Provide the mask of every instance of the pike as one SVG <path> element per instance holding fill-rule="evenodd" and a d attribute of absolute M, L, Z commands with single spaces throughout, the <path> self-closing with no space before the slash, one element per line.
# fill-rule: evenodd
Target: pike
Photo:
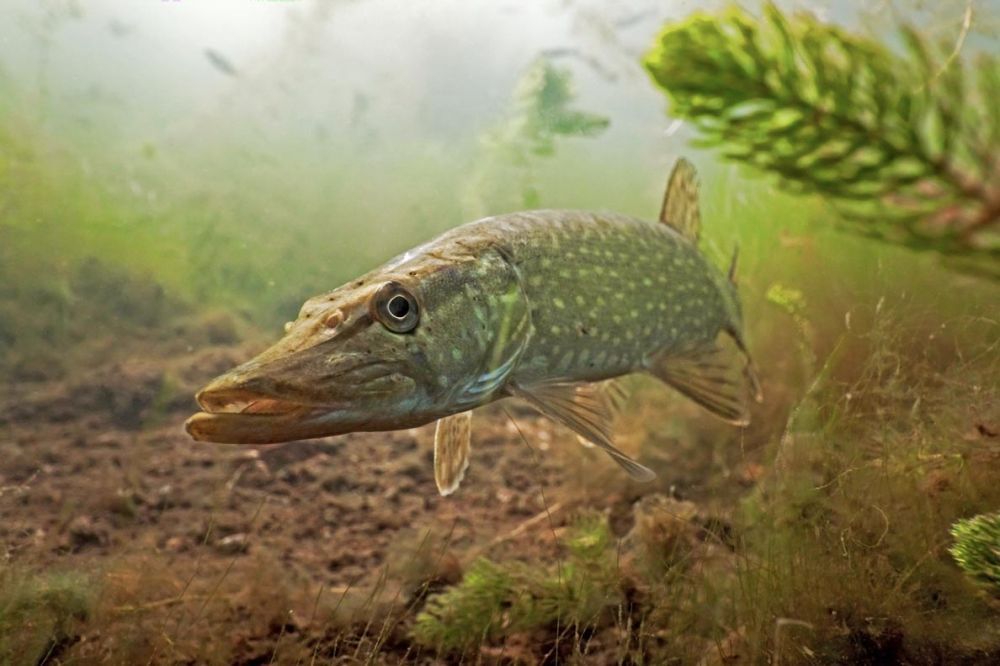
<path fill-rule="evenodd" d="M 308 299 L 282 339 L 253 359 L 216 378 L 195 396 L 202 410 L 187 421 L 186 430 L 197 441 L 249 444 L 273 443 L 362 431 L 384 431 L 415 427 L 436 421 L 434 462 L 436 486 L 445 496 L 457 488 L 469 464 L 472 410 L 503 398 L 518 398 L 602 449 L 636 480 L 650 481 L 656 474 L 614 447 L 611 427 L 617 392 L 604 381 L 638 372 L 649 373 L 729 423 L 749 424 L 748 398 L 761 399 L 760 387 L 744 340 L 741 307 L 735 284 L 735 253 L 728 277 L 715 268 L 697 248 L 700 226 L 697 177 L 691 164 L 682 158 L 671 172 L 657 224 L 610 212 L 539 210 L 500 215 L 461 225 L 326 294 Z"/>

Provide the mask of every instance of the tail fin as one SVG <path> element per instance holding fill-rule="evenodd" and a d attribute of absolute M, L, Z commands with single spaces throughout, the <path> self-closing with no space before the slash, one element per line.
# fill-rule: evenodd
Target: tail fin
<path fill-rule="evenodd" d="M 741 332 L 735 329 L 728 329 L 727 332 L 734 341 L 744 357 L 745 363 L 743 371 L 744 376 L 749 384 L 752 397 L 757 403 L 762 402 L 764 397 L 758 374 L 754 363 Z"/>
<path fill-rule="evenodd" d="M 760 403 L 763 399 L 763 394 L 756 368 L 745 342 L 742 332 L 742 315 L 724 330 L 734 341 L 744 357 L 745 362 L 743 373 L 748 383 L 754 400 Z M 732 297 L 738 309 L 739 297 L 737 291 L 737 269 L 739 253 L 739 246 L 735 245 L 727 275 L 728 282 L 732 293 Z"/>

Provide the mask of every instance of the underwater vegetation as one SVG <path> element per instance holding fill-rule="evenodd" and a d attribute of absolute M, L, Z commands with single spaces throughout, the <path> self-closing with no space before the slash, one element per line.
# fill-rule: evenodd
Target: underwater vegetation
<path fill-rule="evenodd" d="M 527 563 L 498 564 L 486 559 L 475 560 L 465 573 L 461 583 L 443 592 L 431 596 L 415 619 L 412 632 L 419 644 L 438 651 L 451 653 L 477 647 L 480 643 L 495 641 L 507 632 L 524 633 L 558 625 L 571 634 L 586 631 L 620 608 L 623 602 L 614 539 L 603 516 L 585 514 L 578 517 L 565 536 L 566 557 L 544 569 Z"/>
<path fill-rule="evenodd" d="M 693 121 L 701 135 L 700 145 L 721 147 L 724 156 L 778 176 L 781 184 L 795 192 L 818 193 L 835 206 L 842 219 L 856 232 L 917 248 L 965 257 L 964 265 L 995 275 L 1000 259 L 1000 110 L 990 102 L 1000 96 L 1000 59 L 982 53 L 971 73 L 959 57 L 947 58 L 910 26 L 901 27 L 905 56 L 896 55 L 884 44 L 853 36 L 804 12 L 788 18 L 770 3 L 759 20 L 737 7 L 718 17 L 698 15 L 663 30 L 643 64 L 672 100 L 671 115 Z"/>
<path fill-rule="evenodd" d="M 996 513 L 977 516 L 956 522 L 951 529 L 956 543 L 948 550 L 967 574 L 995 594 L 1000 590 L 1000 519 Z"/>
<path fill-rule="evenodd" d="M 88 620 L 93 607 L 96 589 L 93 582 L 80 572 L 56 573 L 38 575 L 4 565 L 0 572 L 0 659 L 5 663 L 46 663 L 76 640 L 80 626 Z"/>
<path fill-rule="evenodd" d="M 540 57 L 526 69 L 518 82 L 508 116 L 481 136 L 485 151 L 466 183 L 466 208 L 473 218 L 483 217 L 510 206 L 525 209 L 538 208 L 542 199 L 538 190 L 537 161 L 554 156 L 558 138 L 598 136 L 608 128 L 610 119 L 601 115 L 572 108 L 575 97 L 570 70 L 556 65 L 550 58 Z"/>
<path fill-rule="evenodd" d="M 530 54 L 503 77 L 495 113 L 455 140 L 396 132 L 375 114 L 405 91 L 373 76 L 349 91 L 350 138 L 338 135 L 334 120 L 319 128 L 284 88 L 272 96 L 259 64 L 211 43 L 197 49 L 197 62 L 222 83 L 223 111 L 203 113 L 173 132 L 118 141 L 113 114 L 71 120 L 86 104 L 67 104 L 51 80 L 41 96 L 0 67 L 0 664 L 185 663 L 987 664 L 1000 662 L 1000 340 L 997 229 L 997 63 L 919 22 L 882 41 L 812 15 L 736 9 L 678 19 L 641 11 L 622 13 L 575 1 L 559 5 L 600 38 L 580 39 L 578 60 Z M 477 409 L 473 461 L 458 493 L 437 497 L 428 429 L 356 434 L 281 447 L 205 448 L 181 430 L 198 386 L 264 348 L 309 295 L 333 288 L 399 252 L 472 218 L 531 207 L 607 208 L 654 220 L 669 166 L 689 154 L 702 177 L 703 248 L 721 268 L 739 245 L 739 277 L 747 335 L 767 397 L 742 430 L 722 424 L 640 377 L 615 422 L 615 444 L 659 475 L 653 484 L 636 483 L 569 432 L 514 406 Z M 321 41 L 309 27 L 321 12 L 301 9 L 275 67 L 285 74 Z M 54 55 L 64 34 L 92 9 L 81 3 L 49 3 L 39 35 Z M 617 107 L 593 92 L 593 80 L 627 59 L 613 92 L 641 91 Z M 635 122 L 622 107 L 639 103 L 686 121 L 666 137 L 669 118 Z M 118 42 L 143 34 L 125 19 L 102 30 Z M 299 123 L 284 136 L 268 119 L 271 105 Z M 974 3 L 970 32 L 989 25 L 989 6 Z M 324 5 L 323 13 L 362 9 L 365 1 Z M 629 144 L 616 132 L 645 133 Z"/>

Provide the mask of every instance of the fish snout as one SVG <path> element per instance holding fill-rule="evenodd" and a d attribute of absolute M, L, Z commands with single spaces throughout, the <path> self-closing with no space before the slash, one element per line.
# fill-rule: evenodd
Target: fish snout
<path fill-rule="evenodd" d="M 238 389 L 217 386 L 215 380 L 213 382 L 196 393 L 195 400 L 204 412 L 215 413 L 229 411 L 232 405 L 244 399 L 252 397 L 245 392 Z"/>
<path fill-rule="evenodd" d="M 252 403 L 270 399 L 293 398 L 289 391 L 285 390 L 260 367 L 246 364 L 216 378 L 196 393 L 195 400 L 205 412 L 214 413 L 243 411 Z"/>

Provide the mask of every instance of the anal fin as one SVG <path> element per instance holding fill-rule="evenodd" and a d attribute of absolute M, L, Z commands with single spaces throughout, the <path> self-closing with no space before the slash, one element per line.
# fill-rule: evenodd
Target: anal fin
<path fill-rule="evenodd" d="M 727 349 L 714 343 L 696 349 L 679 352 L 666 351 L 653 358 L 647 365 L 647 370 L 653 375 L 720 418 L 735 425 L 746 426 L 750 423 L 749 400 L 752 393 L 755 397 L 760 390 L 755 377 L 746 371 L 746 364 L 739 349 Z"/>
<path fill-rule="evenodd" d="M 446 496 L 454 492 L 459 486 L 469 465 L 469 459 L 471 447 L 471 426 L 472 410 L 439 419 L 436 426 L 434 445 L 434 472 L 436 484 L 441 495 Z"/>
<path fill-rule="evenodd" d="M 635 480 L 644 482 L 656 479 L 656 473 L 637 462 L 616 448 L 611 441 L 612 402 L 595 384 L 564 382 L 543 382 L 526 387 L 509 386 L 511 394 L 524 400 L 544 415 L 564 425 L 603 450 Z"/>

